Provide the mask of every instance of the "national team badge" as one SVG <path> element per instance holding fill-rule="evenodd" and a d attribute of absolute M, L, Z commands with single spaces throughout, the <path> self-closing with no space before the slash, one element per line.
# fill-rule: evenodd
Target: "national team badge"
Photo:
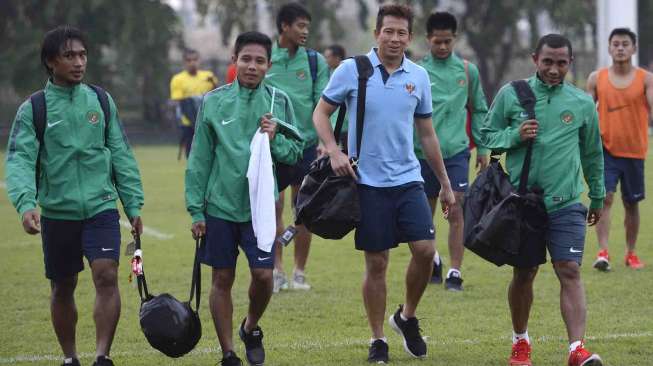
<path fill-rule="evenodd" d="M 458 83 L 459 86 L 464 87 L 466 83 L 466 80 L 464 79 L 458 79 L 457 83 Z"/>
<path fill-rule="evenodd" d="M 560 118 L 563 123 L 568 125 L 572 123 L 574 119 L 574 115 L 570 110 L 566 110 L 561 113 Z"/>
<path fill-rule="evenodd" d="M 405 84 L 405 89 L 406 89 L 408 93 L 412 95 L 415 90 L 415 84 L 409 82 Z"/>
<path fill-rule="evenodd" d="M 304 80 L 306 78 L 306 74 L 304 70 L 300 70 L 296 72 L 296 77 L 300 80 Z"/>
<path fill-rule="evenodd" d="M 88 111 L 86 116 L 88 121 L 92 124 L 94 125 L 98 123 L 99 121 L 99 113 L 96 111 Z"/>

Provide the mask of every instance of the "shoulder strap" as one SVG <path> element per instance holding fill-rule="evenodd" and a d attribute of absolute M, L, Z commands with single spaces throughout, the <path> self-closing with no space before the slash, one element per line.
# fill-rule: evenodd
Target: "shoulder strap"
<path fill-rule="evenodd" d="M 201 285 L 201 279 L 200 256 L 199 251 L 200 245 L 200 241 L 205 239 L 204 237 L 200 237 L 196 239 L 195 255 L 192 274 L 191 288 L 190 293 L 189 304 L 192 304 L 193 299 L 195 299 L 195 312 L 198 312 L 200 303 Z"/>
<path fill-rule="evenodd" d="M 39 90 L 31 95 L 30 98 L 33 120 L 33 124 L 37 139 L 39 143 L 35 165 L 35 179 L 36 195 L 38 198 L 40 169 L 40 151 L 44 142 L 45 124 L 46 126 L 47 114 L 45 95 L 44 90 Z"/>
<path fill-rule="evenodd" d="M 315 99 L 314 90 L 314 86 L 316 82 L 317 78 L 318 70 L 318 66 L 317 51 L 313 50 L 314 49 L 307 48 L 306 50 L 307 54 L 312 83 L 312 90 L 311 95 L 312 99 L 310 100 L 314 101 Z"/>
<path fill-rule="evenodd" d="M 338 143 L 339 145 L 343 124 L 344 126 L 344 119 L 346 115 L 346 103 L 343 103 L 339 105 L 339 109 L 334 130 L 334 137 L 337 145 Z"/>
<path fill-rule="evenodd" d="M 463 59 L 466 78 L 467 88 L 468 93 L 466 106 L 469 111 L 471 112 L 473 107 L 472 98 L 473 94 L 472 93 L 472 89 L 470 81 L 471 80 L 469 70 L 469 61 L 465 59 Z"/>
<path fill-rule="evenodd" d="M 105 145 L 108 138 L 109 129 L 108 129 L 111 118 L 110 107 L 108 96 L 105 90 L 98 86 L 91 84 L 87 84 L 96 94 L 100 104 L 105 120 L 105 131 L 104 135 L 105 139 Z"/>
<path fill-rule="evenodd" d="M 357 150 L 357 157 L 360 157 L 364 121 L 366 98 L 366 91 L 367 81 L 373 74 L 374 70 L 369 58 L 365 55 L 354 56 L 358 74 L 358 91 L 357 106 L 356 123 L 357 129 L 356 134 Z"/>
<path fill-rule="evenodd" d="M 532 89 L 526 80 L 521 79 L 510 82 L 515 91 L 520 104 L 527 114 L 527 119 L 536 119 L 535 111 L 536 97 Z M 528 140 L 526 155 L 523 164 L 520 178 L 520 182 L 518 191 L 521 195 L 526 192 L 528 183 L 528 178 L 530 167 L 533 145 L 533 139 Z"/>

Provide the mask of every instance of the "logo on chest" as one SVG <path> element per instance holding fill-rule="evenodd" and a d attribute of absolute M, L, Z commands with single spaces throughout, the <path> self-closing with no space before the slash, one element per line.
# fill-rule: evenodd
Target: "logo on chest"
<path fill-rule="evenodd" d="M 414 83 L 410 82 L 408 82 L 405 84 L 405 88 L 408 93 L 408 94 L 412 95 L 415 91 L 416 87 Z"/>
<path fill-rule="evenodd" d="M 87 112 L 86 117 L 89 123 L 93 125 L 97 124 L 99 122 L 100 118 L 99 112 L 91 110 Z"/>
<path fill-rule="evenodd" d="M 458 79 L 457 82 L 460 87 L 464 87 L 465 86 L 467 82 L 466 79 L 462 78 L 460 79 Z"/>
<path fill-rule="evenodd" d="M 560 119 L 564 124 L 569 125 L 572 123 L 575 117 L 572 111 L 568 110 L 564 110 L 560 115 Z"/>
<path fill-rule="evenodd" d="M 297 79 L 301 80 L 305 80 L 306 78 L 306 74 L 304 70 L 300 70 L 296 72 L 296 75 Z"/>

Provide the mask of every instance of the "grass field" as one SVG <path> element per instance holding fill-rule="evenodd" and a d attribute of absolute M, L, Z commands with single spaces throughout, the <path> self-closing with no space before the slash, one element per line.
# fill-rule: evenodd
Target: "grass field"
<path fill-rule="evenodd" d="M 268 365 L 365 365 L 369 333 L 360 292 L 363 269 L 363 255 L 354 249 L 351 235 L 339 242 L 314 239 L 306 275 L 314 288 L 311 292 L 284 292 L 274 295 L 261 324 L 264 331 Z M 506 290 L 511 274 L 510 268 L 496 268 L 467 251 L 463 272 L 466 290 L 462 293 L 448 293 L 440 286 L 429 286 L 418 309 L 418 317 L 429 347 L 427 360 L 413 360 L 404 352 L 399 337 L 386 326 L 392 365 L 505 365 L 510 351 L 511 325 L 506 300 Z M 653 200 L 649 199 L 641 205 L 642 226 L 639 238 L 639 255 L 650 265 L 638 272 L 625 268 L 621 260 L 624 246 L 623 211 L 620 204 L 615 206 L 612 233 L 613 272 L 607 274 L 595 272 L 590 266 L 597 247 L 594 231 L 588 230 L 585 260 L 582 270 L 588 301 L 588 346 L 613 366 L 653 365 L 653 220 Z M 59 365 L 61 353 L 50 323 L 48 282 L 44 278 L 40 237 L 25 234 L 2 186 L 0 197 L 0 332 L 0 365 Z M 144 235 L 143 245 L 150 289 L 155 293 L 169 292 L 182 299 L 188 296 L 194 242 L 189 233 L 190 219 L 184 208 L 183 189 L 184 164 L 176 161 L 176 149 L 171 146 L 135 147 L 142 174 L 146 197 L 143 218 L 146 226 L 173 237 L 167 239 Z M 128 282 L 128 257 L 122 257 L 120 280 L 123 308 L 112 354 L 117 365 L 216 365 L 219 349 L 207 304 L 210 270 L 203 268 L 203 296 L 200 313 L 205 334 L 194 352 L 174 361 L 151 349 L 141 333 L 138 322 L 139 299 L 134 285 Z M 535 284 L 535 299 L 529 329 L 534 344 L 533 361 L 535 365 L 566 365 L 566 332 L 559 313 L 558 301 L 559 285 L 548 263 L 542 267 Z M 83 365 L 90 365 L 95 346 L 92 314 L 93 290 L 88 269 L 81 273 L 76 298 L 79 312 L 78 347 Z M 388 317 L 402 301 L 404 273 L 410 255 L 406 245 L 392 251 L 388 276 Z M 235 325 L 245 315 L 249 277 L 246 261 L 240 256 L 234 293 Z M 446 257 L 446 225 L 439 216 L 437 222 L 437 246 Z M 291 271 L 292 250 L 286 250 L 284 257 L 287 271 Z M 243 344 L 236 339 L 236 352 L 244 358 Z M 648 172 L 647 186 L 653 187 L 653 174 Z M 123 229 L 123 244 L 129 241 L 129 232 Z M 287 211 L 286 222 L 291 220 Z"/>

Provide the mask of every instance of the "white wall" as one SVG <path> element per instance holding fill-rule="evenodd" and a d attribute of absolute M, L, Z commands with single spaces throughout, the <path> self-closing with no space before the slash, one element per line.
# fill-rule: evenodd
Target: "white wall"
<path fill-rule="evenodd" d="M 597 0 L 597 41 L 598 45 L 597 52 L 597 67 L 603 67 L 611 65 L 611 59 L 608 53 L 608 38 L 612 29 L 619 27 L 627 27 L 637 33 L 637 0 Z M 637 66 L 638 58 L 637 54 L 633 56 L 633 63 Z"/>

